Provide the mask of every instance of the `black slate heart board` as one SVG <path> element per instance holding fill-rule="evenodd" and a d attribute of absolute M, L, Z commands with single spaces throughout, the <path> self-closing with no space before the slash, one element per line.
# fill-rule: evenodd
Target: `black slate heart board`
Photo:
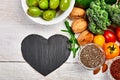
<path fill-rule="evenodd" d="M 40 73 L 45 76 L 47 75 L 62 65 L 68 58 L 70 54 L 70 52 L 68 48 L 70 47 L 70 42 L 69 44 L 68 38 L 62 35 L 58 35 L 58 34 L 52 36 L 48 39 L 46 39 L 39 35 L 33 34 L 28 36 L 22 41 L 21 48 L 21 49 L 23 57 L 28 63 L 29 64 L 36 70 Z"/>

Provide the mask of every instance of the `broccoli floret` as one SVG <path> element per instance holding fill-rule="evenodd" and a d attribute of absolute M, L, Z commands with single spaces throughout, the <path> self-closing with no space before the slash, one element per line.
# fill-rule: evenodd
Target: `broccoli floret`
<path fill-rule="evenodd" d="M 107 26 L 110 26 L 111 24 L 110 20 L 108 18 L 108 12 L 104 10 L 101 8 L 101 4 L 100 0 L 95 0 L 97 1 L 91 2 L 90 6 L 91 7 L 87 9 L 86 13 L 89 21 L 89 26 L 88 24 L 89 28 L 89 29 L 92 33 L 97 34 L 102 34 L 105 32 L 103 31 L 107 29 Z"/>
<path fill-rule="evenodd" d="M 118 2 L 118 7 L 120 10 L 120 2 Z"/>
<path fill-rule="evenodd" d="M 95 26 L 97 25 L 93 22 L 92 22 L 90 23 L 89 24 L 89 30 L 93 32 L 91 33 L 98 34 L 103 34 L 105 32 L 103 30 L 98 27 Z"/>
<path fill-rule="evenodd" d="M 114 14 L 113 13 L 113 17 L 111 17 L 112 23 L 115 25 L 120 26 L 120 10 Z M 111 14 L 111 16 L 112 16 L 112 15 Z"/>

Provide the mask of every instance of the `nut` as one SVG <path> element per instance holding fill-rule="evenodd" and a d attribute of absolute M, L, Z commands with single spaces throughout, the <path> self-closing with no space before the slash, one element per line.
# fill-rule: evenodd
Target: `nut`
<path fill-rule="evenodd" d="M 107 71 L 108 67 L 108 65 L 104 63 L 102 66 L 102 71 L 103 73 Z"/>
<path fill-rule="evenodd" d="M 96 68 L 93 72 L 94 76 L 95 75 L 99 72 L 100 72 L 100 67 Z"/>

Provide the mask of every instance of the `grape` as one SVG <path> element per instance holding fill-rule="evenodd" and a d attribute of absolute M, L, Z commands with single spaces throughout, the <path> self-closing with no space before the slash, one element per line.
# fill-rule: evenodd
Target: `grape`
<path fill-rule="evenodd" d="M 47 10 L 43 12 L 43 19 L 47 20 L 48 21 L 53 19 L 56 15 L 56 11 L 54 10 Z"/>
<path fill-rule="evenodd" d="M 33 17 L 37 17 L 42 15 L 42 11 L 37 7 L 29 7 L 27 11 L 28 15 L 32 16 Z"/>
<path fill-rule="evenodd" d="M 39 0 L 39 7 L 42 9 L 47 9 L 48 7 L 48 0 Z"/>
<path fill-rule="evenodd" d="M 38 0 L 26 0 L 27 5 L 30 7 L 34 7 L 38 6 Z"/>
<path fill-rule="evenodd" d="M 63 11 L 67 10 L 70 5 L 70 0 L 61 0 L 60 3 L 60 10 Z"/>
<path fill-rule="evenodd" d="M 49 5 L 50 5 L 50 9 L 56 9 L 59 5 L 59 0 L 50 0 Z"/>

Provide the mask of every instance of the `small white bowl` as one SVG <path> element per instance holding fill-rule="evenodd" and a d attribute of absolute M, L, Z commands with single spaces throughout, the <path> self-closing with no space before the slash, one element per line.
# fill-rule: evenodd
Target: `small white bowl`
<path fill-rule="evenodd" d="M 65 11 L 61 13 L 61 12 L 58 11 L 56 17 L 53 19 L 49 21 L 47 21 L 43 19 L 40 17 L 32 17 L 27 14 L 27 11 L 28 7 L 26 3 L 26 0 L 21 0 L 22 6 L 25 13 L 30 19 L 37 23 L 44 25 L 50 25 L 55 24 L 64 20 L 68 17 L 74 6 L 75 2 L 75 0 L 71 0 L 69 8 Z"/>
<path fill-rule="evenodd" d="M 108 73 L 108 77 L 109 75 L 111 80 L 115 80 L 115 79 L 112 75 L 110 69 L 112 64 L 115 60 L 120 59 L 120 56 L 118 56 L 114 58 L 110 60 L 109 60 Z"/>
<path fill-rule="evenodd" d="M 83 67 L 88 70 L 95 70 L 97 68 L 102 66 L 105 61 L 105 54 L 103 50 L 99 45 L 93 43 L 89 43 L 81 47 L 81 50 L 79 52 L 79 62 L 82 66 Z M 83 64 L 80 57 L 82 50 L 87 46 L 89 45 L 93 45 L 97 47 L 102 53 L 100 54 L 102 55 L 101 62 L 99 65 L 93 68 L 88 67 Z"/>

